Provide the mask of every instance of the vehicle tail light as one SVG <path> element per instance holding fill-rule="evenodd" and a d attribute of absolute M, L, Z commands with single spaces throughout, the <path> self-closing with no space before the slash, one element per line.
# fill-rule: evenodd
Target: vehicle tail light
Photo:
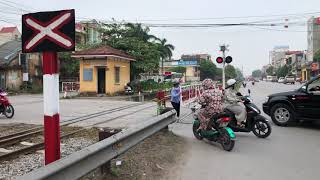
<path fill-rule="evenodd" d="M 223 122 L 227 122 L 231 120 L 231 118 L 229 117 L 222 117 L 221 120 Z"/>

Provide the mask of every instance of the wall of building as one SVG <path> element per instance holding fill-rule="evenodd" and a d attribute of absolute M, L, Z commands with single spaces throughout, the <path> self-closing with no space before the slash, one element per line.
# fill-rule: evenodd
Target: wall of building
<path fill-rule="evenodd" d="M 314 54 L 319 50 L 320 50 L 320 24 L 317 19 L 319 18 L 316 18 L 313 17 L 308 20 L 308 44 L 307 59 L 309 62 L 313 61 Z"/>
<path fill-rule="evenodd" d="M 124 91 L 124 87 L 129 81 L 130 83 L 130 62 L 121 60 L 116 58 L 110 58 L 112 59 L 107 61 L 108 70 L 106 73 L 106 89 L 107 93 L 114 94 L 112 93 Z M 120 67 L 120 83 L 115 83 L 115 67 Z"/>
<path fill-rule="evenodd" d="M 80 92 L 93 92 L 97 93 L 97 69 L 95 66 L 96 64 L 100 64 L 103 61 L 107 61 L 105 60 L 81 60 L 80 63 L 80 70 L 79 74 L 80 84 Z M 84 68 L 88 69 L 92 69 L 93 71 L 92 80 L 90 81 L 84 81 L 83 78 L 83 70 Z"/>
<path fill-rule="evenodd" d="M 194 76 L 194 67 L 186 67 L 186 76 Z"/>
<path fill-rule="evenodd" d="M 5 73 L 6 81 L 5 79 L 6 83 L 6 88 L 10 90 L 19 90 L 21 85 L 22 85 L 22 73 L 21 69 L 7 69 Z"/>
<path fill-rule="evenodd" d="M 92 92 L 97 93 L 98 82 L 97 75 L 97 68 L 100 67 L 106 67 L 106 75 L 105 77 L 106 81 L 105 85 L 106 93 L 111 94 L 113 94 L 120 91 L 124 91 L 124 87 L 129 81 L 130 83 L 130 62 L 128 61 L 116 58 L 108 58 L 108 60 L 106 59 L 92 60 L 81 60 L 80 63 L 80 92 Z M 92 69 L 93 71 L 92 80 L 90 81 L 84 81 L 83 78 L 83 69 L 85 68 Z M 119 67 L 120 69 L 120 81 L 119 83 L 115 83 L 115 67 Z"/>

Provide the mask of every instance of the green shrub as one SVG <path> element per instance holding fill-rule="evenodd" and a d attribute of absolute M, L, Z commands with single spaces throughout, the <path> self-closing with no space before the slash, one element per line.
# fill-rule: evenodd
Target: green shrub
<path fill-rule="evenodd" d="M 152 80 L 146 80 L 148 81 L 143 81 L 132 84 L 133 89 L 135 92 L 142 91 L 142 92 L 147 91 L 156 91 L 161 89 L 162 90 L 169 89 L 173 86 L 172 83 L 173 82 L 166 82 L 158 83 Z"/>

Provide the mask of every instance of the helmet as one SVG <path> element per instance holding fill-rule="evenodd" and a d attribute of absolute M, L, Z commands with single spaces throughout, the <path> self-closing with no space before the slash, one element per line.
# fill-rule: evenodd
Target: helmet
<path fill-rule="evenodd" d="M 179 81 L 175 80 L 173 82 L 174 87 L 175 86 L 176 86 L 180 84 Z"/>
<path fill-rule="evenodd" d="M 230 79 L 227 81 L 227 85 L 230 87 L 235 85 L 237 81 L 234 79 Z"/>

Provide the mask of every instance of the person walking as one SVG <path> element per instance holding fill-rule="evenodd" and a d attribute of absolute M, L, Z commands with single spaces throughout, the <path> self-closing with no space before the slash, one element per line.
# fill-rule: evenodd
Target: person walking
<path fill-rule="evenodd" d="M 179 82 L 174 82 L 173 87 L 171 91 L 171 103 L 174 109 L 176 110 L 177 115 L 178 119 L 180 115 L 180 108 L 181 92 L 181 87 L 179 86 Z"/>

